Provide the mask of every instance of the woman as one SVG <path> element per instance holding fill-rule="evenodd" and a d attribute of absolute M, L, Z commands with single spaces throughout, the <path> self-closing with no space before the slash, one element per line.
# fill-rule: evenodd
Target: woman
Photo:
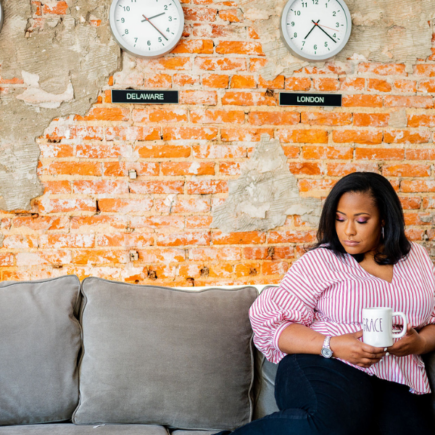
<path fill-rule="evenodd" d="M 319 225 L 317 245 L 294 263 L 278 287 L 266 289 L 249 309 L 255 344 L 264 354 L 268 360 L 279 364 L 276 378 L 275 397 L 280 411 L 235 430 L 234 435 L 344 435 L 373 434 L 390 435 L 433 434 L 435 429 L 431 420 L 430 387 L 421 355 L 435 349 L 435 322 L 434 299 L 435 282 L 431 260 L 423 247 L 407 240 L 404 231 L 404 216 L 399 199 L 388 180 L 375 173 L 353 173 L 340 180 L 326 199 Z M 409 323 L 406 335 L 387 348 L 378 348 L 362 343 L 362 311 L 364 307 L 391 307 L 406 314 Z M 328 348 L 328 340 L 333 358 L 321 357 L 322 348 Z"/>

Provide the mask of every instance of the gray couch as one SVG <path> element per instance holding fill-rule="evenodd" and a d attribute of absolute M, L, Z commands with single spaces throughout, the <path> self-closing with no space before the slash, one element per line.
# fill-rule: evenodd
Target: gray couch
<path fill-rule="evenodd" d="M 163 435 L 171 433 L 178 435 L 212 434 L 222 430 L 230 430 L 277 410 L 274 398 L 274 381 L 277 366 L 266 361 L 253 345 L 248 310 L 260 291 L 267 286 L 247 286 L 228 289 L 219 287 L 196 290 L 134 285 L 89 277 L 81 283 L 75 275 L 28 282 L 0 282 L 0 435 L 81 435 L 94 434 Z M 435 356 L 430 354 L 426 360 L 431 379 L 435 381 Z"/>

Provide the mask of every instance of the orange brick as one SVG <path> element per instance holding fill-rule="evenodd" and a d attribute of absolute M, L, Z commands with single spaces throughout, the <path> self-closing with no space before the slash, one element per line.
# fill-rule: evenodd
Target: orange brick
<path fill-rule="evenodd" d="M 376 163 L 327 163 L 327 173 L 329 176 L 342 177 L 351 173 L 356 172 L 374 172 L 379 173 L 379 171 Z"/>
<path fill-rule="evenodd" d="M 410 225 L 431 225 L 435 224 L 435 215 L 432 213 L 421 213 L 409 212 L 405 212 L 404 215 L 405 221 L 405 225 L 409 226 Z"/>
<path fill-rule="evenodd" d="M 317 164 L 318 163 L 298 162 L 289 162 L 288 165 L 289 169 L 292 174 L 299 175 L 310 175 L 308 176 L 320 175 L 322 174 L 322 170 L 321 165 Z"/>
<path fill-rule="evenodd" d="M 108 127 L 105 132 L 106 140 L 127 141 L 133 141 L 138 140 L 145 141 L 160 140 L 160 128 L 156 127 L 144 127 L 132 126 L 128 127 L 120 126 L 116 126 L 114 127 Z"/>
<path fill-rule="evenodd" d="M 195 66 L 203 70 L 224 71 L 235 70 L 240 71 L 244 71 L 247 69 L 246 60 L 242 58 L 214 58 L 200 57 L 196 57 L 195 62 Z"/>
<path fill-rule="evenodd" d="M 310 78 L 302 77 L 289 77 L 285 79 L 285 88 L 286 90 L 299 91 L 307 91 L 311 89 L 311 80 Z"/>
<path fill-rule="evenodd" d="M 185 21 L 202 21 L 213 22 L 216 20 L 217 10 L 210 8 L 191 8 L 183 7 Z"/>
<path fill-rule="evenodd" d="M 3 85 L 13 85 L 24 84 L 24 80 L 21 79 L 16 77 L 9 79 L 2 78 L 0 75 L 0 84 Z"/>
<path fill-rule="evenodd" d="M 367 130 L 334 130 L 332 136 L 334 143 L 348 143 L 371 144 L 378 144 L 382 142 L 382 132 Z"/>
<path fill-rule="evenodd" d="M 8 267 L 15 266 L 16 262 L 16 259 L 14 254 L 10 253 L 0 253 L 0 266 L 3 267 Z M 3 272 L 4 275 L 7 272 Z M 14 278 L 10 278 L 8 279 L 12 279 Z"/>
<path fill-rule="evenodd" d="M 227 91 L 222 98 L 222 104 L 225 105 L 258 106 L 260 105 L 273 106 L 278 106 L 277 101 L 275 97 L 266 95 L 266 93 L 262 92 L 241 92 Z"/>
<path fill-rule="evenodd" d="M 264 55 L 261 44 L 257 42 L 230 41 L 220 41 L 217 45 L 216 49 L 216 53 L 221 54 L 233 54 L 256 55 Z"/>
<path fill-rule="evenodd" d="M 435 91 L 435 81 L 433 78 L 432 80 L 420 81 L 419 84 L 418 90 L 421 92 L 434 93 Z"/>
<path fill-rule="evenodd" d="M 363 148 L 359 147 L 355 149 L 355 159 L 360 160 L 403 160 L 405 157 L 405 150 L 396 148 Z"/>
<path fill-rule="evenodd" d="M 128 145 L 119 145 L 111 143 L 110 145 L 98 144 L 76 144 L 76 157 L 82 158 L 93 159 L 101 159 L 110 158 L 127 157 L 132 154 L 132 147 Z"/>
<path fill-rule="evenodd" d="M 387 165 L 383 166 L 382 171 L 383 175 L 387 177 L 389 176 L 410 177 L 426 177 L 430 176 L 431 170 L 431 165 L 422 165 L 401 164 L 399 165 Z"/>
<path fill-rule="evenodd" d="M 45 181 L 43 182 L 44 188 L 44 194 L 49 194 L 47 193 L 56 194 L 67 194 L 71 193 L 71 186 L 70 181 L 62 180 L 64 181 Z"/>
<path fill-rule="evenodd" d="M 83 211 L 96 212 L 96 204 L 95 200 L 91 199 L 64 199 L 46 198 L 42 197 L 42 198 L 39 202 L 39 210 L 45 214 L 54 213 L 68 213 L 77 211 L 78 212 Z"/>
<path fill-rule="evenodd" d="M 351 159 L 353 155 L 353 148 L 347 147 L 335 147 L 331 146 L 327 147 L 309 146 L 303 146 L 303 159 L 313 159 L 319 160 L 332 159 Z"/>
<path fill-rule="evenodd" d="M 177 145 L 153 145 L 147 146 L 136 147 L 135 150 L 138 154 L 140 158 L 185 158 L 189 157 L 191 153 L 191 149 L 189 146 Z"/>
<path fill-rule="evenodd" d="M 73 183 L 73 193 L 80 194 L 119 194 L 128 193 L 128 182 L 124 181 L 100 180 L 93 181 L 87 180 L 74 180 Z"/>
<path fill-rule="evenodd" d="M 265 275 L 281 275 L 281 276 L 285 275 L 289 268 L 289 263 L 284 261 L 265 261 L 262 265 L 262 274 Z"/>
<path fill-rule="evenodd" d="M 282 142 L 289 143 L 328 143 L 328 133 L 326 130 L 322 130 L 296 129 L 279 129 L 277 134 Z"/>
<path fill-rule="evenodd" d="M 243 14 L 240 9 L 226 9 L 228 10 L 223 10 L 219 11 L 219 18 L 226 21 L 231 22 L 239 22 L 243 21 Z"/>
<path fill-rule="evenodd" d="M 342 67 L 332 63 L 328 63 L 321 67 L 316 67 L 312 66 L 306 67 L 304 68 L 304 72 L 308 74 L 324 74 L 322 75 L 329 74 L 327 75 L 334 74 L 346 74 L 346 70 L 342 68 Z M 298 71 L 295 72 L 302 72 L 302 70 Z"/>
<path fill-rule="evenodd" d="M 217 105 L 217 95 L 216 91 L 207 91 L 187 90 L 180 92 L 180 104 L 192 104 L 213 105 Z"/>
<path fill-rule="evenodd" d="M 340 84 L 339 80 L 331 78 L 315 78 L 313 81 L 314 88 L 317 90 L 322 91 L 335 91 L 339 89 L 340 88 Z"/>
<path fill-rule="evenodd" d="M 119 250 L 86 250 L 77 250 L 73 252 L 73 262 L 76 264 L 97 264 L 118 263 L 125 264 L 129 262 L 129 254 L 127 251 Z"/>
<path fill-rule="evenodd" d="M 156 244 L 159 246 L 177 246 L 200 245 L 210 245 L 210 232 L 188 232 L 186 231 L 182 233 L 158 234 L 157 237 Z"/>
<path fill-rule="evenodd" d="M 431 196 L 423 198 L 423 209 L 435 209 L 435 196 Z"/>
<path fill-rule="evenodd" d="M 408 228 L 405 230 L 405 234 L 409 241 L 419 241 L 423 240 L 423 237 L 425 233 L 425 229 Z"/>
<path fill-rule="evenodd" d="M 369 95 L 344 95 L 343 98 L 342 103 L 344 107 L 382 107 L 383 104 L 381 96 Z"/>
<path fill-rule="evenodd" d="M 217 137 L 218 129 L 213 127 L 206 127 L 202 128 L 198 127 L 163 127 L 163 140 L 215 140 Z"/>
<path fill-rule="evenodd" d="M 55 162 L 49 165 L 44 171 L 45 174 L 54 175 L 70 175 L 93 176 L 101 176 L 101 163 L 88 162 L 84 161 L 78 162 L 69 162 L 63 161 L 61 162 Z"/>
<path fill-rule="evenodd" d="M 410 114 L 412 115 L 408 115 L 408 126 L 411 127 L 435 127 L 435 115 L 427 114 Z"/>
<path fill-rule="evenodd" d="M 187 121 L 187 109 L 175 108 L 177 109 L 134 109 L 132 114 L 132 118 L 133 122 L 140 123 L 154 122 L 158 123 L 163 122 L 178 122 Z"/>
<path fill-rule="evenodd" d="M 244 264 L 239 264 L 235 265 L 234 272 L 237 277 L 250 277 L 258 275 L 262 274 L 261 273 L 261 263 L 242 263 Z"/>
<path fill-rule="evenodd" d="M 260 75 L 259 80 L 258 86 L 259 88 L 278 89 L 284 89 L 285 82 L 285 78 L 283 75 L 279 75 L 273 80 L 267 80 L 263 79 Z"/>
<path fill-rule="evenodd" d="M 147 231 L 152 230 L 160 230 L 171 231 L 176 230 L 178 231 L 184 229 L 184 216 L 158 216 L 145 217 L 141 216 L 132 216 L 131 221 L 131 227 L 136 229 L 140 229 L 145 228 Z"/>
<path fill-rule="evenodd" d="M 300 231 L 288 230 L 286 231 L 269 231 L 269 237 L 268 242 L 271 243 L 313 243 L 316 239 L 315 234 L 316 236 L 316 231 Z"/>
<path fill-rule="evenodd" d="M 245 247 L 247 248 L 243 248 L 244 259 L 245 258 L 249 260 L 263 260 L 267 258 L 271 258 L 272 253 L 273 253 L 275 248 L 269 247 Z"/>
<path fill-rule="evenodd" d="M 241 175 L 241 167 L 240 163 L 234 162 L 220 162 L 219 165 L 219 174 L 229 176 Z"/>
<path fill-rule="evenodd" d="M 255 88 L 256 86 L 255 78 L 252 76 L 233 75 L 231 79 L 230 86 L 230 88 Z"/>
<path fill-rule="evenodd" d="M 368 91 L 386 92 L 390 92 L 392 88 L 391 84 L 386 81 L 387 80 L 372 79 L 368 79 L 367 88 Z"/>
<path fill-rule="evenodd" d="M 383 104 L 387 107 L 403 107 L 426 108 L 433 108 L 433 102 L 432 97 L 418 96 L 405 97 L 397 96 L 386 96 Z"/>
<path fill-rule="evenodd" d="M 267 64 L 267 59 L 263 58 L 251 58 L 250 60 L 250 64 L 249 71 L 252 72 L 256 72 L 260 70 Z"/>
<path fill-rule="evenodd" d="M 341 90 L 352 91 L 364 90 L 365 86 L 365 79 L 361 78 L 349 78 L 345 77 L 339 79 L 341 83 Z"/>
<path fill-rule="evenodd" d="M 193 162 L 163 162 L 161 165 L 162 175 L 171 175 L 175 176 L 182 175 L 215 175 L 214 162 L 202 162 L 200 163 L 191 161 Z"/>
<path fill-rule="evenodd" d="M 209 228 L 212 222 L 213 218 L 212 216 L 186 216 L 186 228 L 192 229 L 203 228 Z"/>
<path fill-rule="evenodd" d="M 269 257 L 274 260 L 285 259 L 287 260 L 295 257 L 295 250 L 293 247 L 289 246 L 278 246 L 273 248 L 273 252 L 272 253 Z"/>
<path fill-rule="evenodd" d="M 152 162 L 143 163 L 133 162 L 106 162 L 101 165 L 103 165 L 103 175 L 109 177 L 127 177 L 129 169 L 135 169 L 139 176 L 159 176 L 159 164 Z"/>
<path fill-rule="evenodd" d="M 103 140 L 104 131 L 103 127 L 97 127 L 75 126 L 71 126 L 69 129 L 70 134 L 69 139 L 95 140 Z M 45 138 L 55 140 L 58 139 L 63 139 L 66 137 L 62 135 L 57 135 L 55 131 L 54 134 L 47 134 Z"/>
<path fill-rule="evenodd" d="M 388 126 L 389 118 L 389 114 L 385 113 L 353 113 L 353 122 L 355 126 L 361 126 L 365 127 L 367 126 L 376 127 L 381 127 Z"/>
<path fill-rule="evenodd" d="M 425 132 L 424 130 L 423 132 L 404 130 L 392 130 L 390 131 L 385 131 L 384 136 L 384 142 L 389 143 L 426 143 L 430 141 L 431 134 L 429 131 Z"/>
<path fill-rule="evenodd" d="M 322 125 L 335 126 L 348 125 L 352 123 L 352 113 L 324 112 L 302 112 L 301 117 L 301 122 L 305 124 L 314 125 Z"/>
<path fill-rule="evenodd" d="M 126 108 L 114 107 L 102 107 L 94 106 L 85 117 L 78 116 L 77 114 L 74 118 L 75 121 L 126 121 L 129 119 L 129 115 L 130 111 Z"/>
<path fill-rule="evenodd" d="M 164 194 L 179 193 L 183 193 L 184 189 L 184 181 L 166 181 L 161 180 L 157 181 L 140 181 L 130 182 L 129 187 L 130 193 L 137 194 Z"/>
<path fill-rule="evenodd" d="M 284 153 L 287 158 L 294 159 L 299 157 L 300 151 L 299 146 L 283 146 Z"/>
<path fill-rule="evenodd" d="M 418 64 L 416 65 L 415 66 L 414 73 L 417 75 L 429 76 L 430 77 L 435 77 L 435 65 L 433 64 Z"/>
<path fill-rule="evenodd" d="M 174 74 L 173 79 L 173 81 L 174 85 L 184 87 L 184 86 L 193 85 L 199 83 L 200 77 L 197 75 L 178 74 Z"/>
<path fill-rule="evenodd" d="M 415 93 L 417 89 L 416 82 L 411 80 L 396 80 L 394 83 L 394 89 L 401 92 Z"/>
<path fill-rule="evenodd" d="M 249 39 L 260 39 L 259 35 L 258 34 L 255 30 L 254 28 L 250 27 L 248 29 L 248 33 Z"/>
<path fill-rule="evenodd" d="M 46 249 L 52 249 L 75 248 L 91 248 L 95 246 L 95 234 L 49 234 L 45 235 L 41 235 L 39 243 L 41 248 Z"/>
<path fill-rule="evenodd" d="M 192 68 L 191 59 L 188 57 L 172 57 L 166 56 L 156 60 L 152 64 L 150 61 L 146 61 L 150 67 L 154 67 L 154 69 L 175 70 L 189 70 Z"/>
<path fill-rule="evenodd" d="M 245 114 L 243 111 L 219 110 L 195 109 L 190 111 L 190 118 L 191 122 L 195 123 L 208 124 L 222 124 L 227 123 L 236 124 L 240 124 L 244 123 L 245 118 Z"/>
<path fill-rule="evenodd" d="M 402 192 L 406 193 L 427 192 L 435 192 L 435 180 L 403 180 L 400 185 Z"/>
<path fill-rule="evenodd" d="M 202 180 L 200 181 L 190 181 L 186 182 L 186 188 L 187 194 L 207 194 L 224 193 L 228 192 L 228 185 L 227 181 L 217 180 Z"/>
<path fill-rule="evenodd" d="M 265 134 L 269 135 L 272 139 L 274 134 L 274 129 L 264 129 L 266 128 L 261 129 L 249 128 L 246 129 L 242 128 L 235 129 L 231 129 L 221 128 L 221 140 L 225 142 L 232 141 L 240 141 L 257 142 L 261 140 L 261 135 Z"/>
<path fill-rule="evenodd" d="M 424 148 L 420 149 L 407 149 L 406 152 L 406 159 L 411 160 L 435 160 L 435 149 L 431 148 Z"/>
<path fill-rule="evenodd" d="M 246 148 L 241 146 L 225 145 L 211 145 L 208 144 L 204 145 L 193 145 L 193 155 L 195 159 L 227 159 L 242 158 L 247 157 L 247 152 Z"/>
<path fill-rule="evenodd" d="M 37 236 L 14 235 L 9 235 L 4 237 L 3 244 L 3 248 L 10 249 L 27 249 L 38 248 L 39 245 Z"/>
<path fill-rule="evenodd" d="M 214 49 L 213 41 L 207 40 L 193 39 L 195 40 L 180 40 L 179 44 L 171 52 L 175 54 L 186 53 L 207 54 L 212 54 Z"/>
<path fill-rule="evenodd" d="M 146 75 L 144 78 L 144 86 L 147 88 L 171 88 L 172 86 L 172 76 L 171 76 L 167 74 L 155 74 L 151 75 Z"/>
<path fill-rule="evenodd" d="M 358 73 L 371 73 L 381 75 L 406 75 L 405 68 L 407 67 L 403 64 L 392 64 L 370 63 L 360 63 L 358 67 Z"/>
<path fill-rule="evenodd" d="M 107 231 L 116 230 L 122 230 L 127 227 L 127 223 L 124 217 L 114 216 L 108 216 L 100 215 L 96 216 L 79 217 L 77 216 L 71 219 L 71 230 L 80 230 L 81 233 L 93 233 L 101 231 L 106 233 Z"/>
<path fill-rule="evenodd" d="M 156 198 L 154 202 L 155 204 L 155 211 L 158 213 L 180 213 L 184 214 L 201 213 L 208 213 L 210 210 L 210 198 L 203 199 L 199 196 L 191 197 L 184 197 L 178 196 L 174 204 L 170 205 L 165 199 L 161 198 Z"/>
<path fill-rule="evenodd" d="M 228 245 L 251 244 L 258 244 L 265 243 L 266 239 L 266 233 L 254 231 L 246 232 L 224 233 L 220 231 L 213 231 L 212 234 L 212 241 L 214 245 Z"/>
<path fill-rule="evenodd" d="M 249 123 L 253 125 L 294 125 L 299 123 L 301 115 L 297 112 L 271 111 L 252 111 L 249 115 Z"/>
<path fill-rule="evenodd" d="M 48 14 L 65 15 L 67 11 L 68 7 L 68 5 L 66 1 L 59 1 L 54 4 L 44 4 L 43 8 L 43 12 L 44 14 Z"/>
<path fill-rule="evenodd" d="M 403 209 L 407 210 L 412 209 L 417 209 L 421 208 L 422 198 L 418 197 L 401 197 L 398 199 L 400 199 Z M 426 208 L 428 207 L 423 207 Z"/>
<path fill-rule="evenodd" d="M 202 82 L 203 86 L 214 88 L 228 88 L 229 80 L 229 76 L 225 75 L 212 74 L 208 75 L 204 75 L 202 78 Z"/>
<path fill-rule="evenodd" d="M 71 157 L 74 155 L 73 146 L 60 144 L 55 144 L 50 143 L 46 144 L 38 144 L 41 152 L 40 158 L 60 158 Z"/>
<path fill-rule="evenodd" d="M 231 247 L 227 247 L 223 248 L 195 248 L 189 249 L 189 259 L 193 261 L 236 261 L 241 260 L 242 256 L 241 248 Z"/>
<path fill-rule="evenodd" d="M 154 234 L 145 234 L 141 233 L 137 234 L 119 233 L 115 233 L 113 234 L 98 234 L 96 239 L 98 247 L 109 247 L 134 248 L 140 249 L 145 248 L 154 244 Z"/>
<path fill-rule="evenodd" d="M 101 212 L 115 213 L 122 214 L 134 214 L 147 212 L 151 210 L 153 206 L 153 200 L 149 198 L 139 199 L 141 200 L 131 199 L 109 198 L 103 198 L 98 200 L 98 207 Z"/>

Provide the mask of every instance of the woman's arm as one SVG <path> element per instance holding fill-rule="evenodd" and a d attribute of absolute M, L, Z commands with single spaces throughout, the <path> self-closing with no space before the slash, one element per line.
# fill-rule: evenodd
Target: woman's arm
<path fill-rule="evenodd" d="M 383 348 L 377 348 L 363 343 L 359 339 L 363 334 L 362 330 L 357 332 L 331 337 L 330 346 L 333 352 L 333 356 L 349 362 L 358 366 L 367 368 L 376 363 L 385 355 Z M 293 323 L 284 329 L 279 337 L 278 344 L 281 351 L 287 354 L 299 353 L 320 355 L 325 336 L 301 324 Z"/>

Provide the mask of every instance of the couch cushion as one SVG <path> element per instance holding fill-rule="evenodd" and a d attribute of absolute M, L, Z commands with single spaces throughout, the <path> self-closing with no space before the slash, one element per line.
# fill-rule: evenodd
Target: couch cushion
<path fill-rule="evenodd" d="M 46 424 L 44 425 L 14 426 L 0 427 L 0 435 L 92 435 L 116 435 L 120 434 L 133 435 L 167 435 L 167 431 L 163 427 L 154 425 L 121 425 L 79 426 L 72 424 Z"/>
<path fill-rule="evenodd" d="M 172 431 L 172 435 L 212 435 L 216 434 L 216 431 L 193 431 L 177 430 L 173 432 Z"/>
<path fill-rule="evenodd" d="M 29 282 L 0 282 L 0 425 L 27 424 L 64 421 L 70 419 L 78 401 L 78 376 L 77 361 L 81 343 L 81 332 L 79 323 L 74 314 L 77 314 L 80 292 L 80 281 L 75 275 Z"/>
<path fill-rule="evenodd" d="M 259 293 L 255 288 L 248 286 L 233 290 L 215 289 L 192 291 L 153 286 L 141 286 L 92 278 L 85 279 L 82 285 L 84 300 L 82 315 L 84 350 L 80 371 L 80 403 L 72 418 L 75 424 L 112 423 L 153 423 L 181 429 L 231 429 L 249 422 L 253 412 L 250 392 L 253 380 L 252 332 L 248 315 L 249 308 Z"/>

